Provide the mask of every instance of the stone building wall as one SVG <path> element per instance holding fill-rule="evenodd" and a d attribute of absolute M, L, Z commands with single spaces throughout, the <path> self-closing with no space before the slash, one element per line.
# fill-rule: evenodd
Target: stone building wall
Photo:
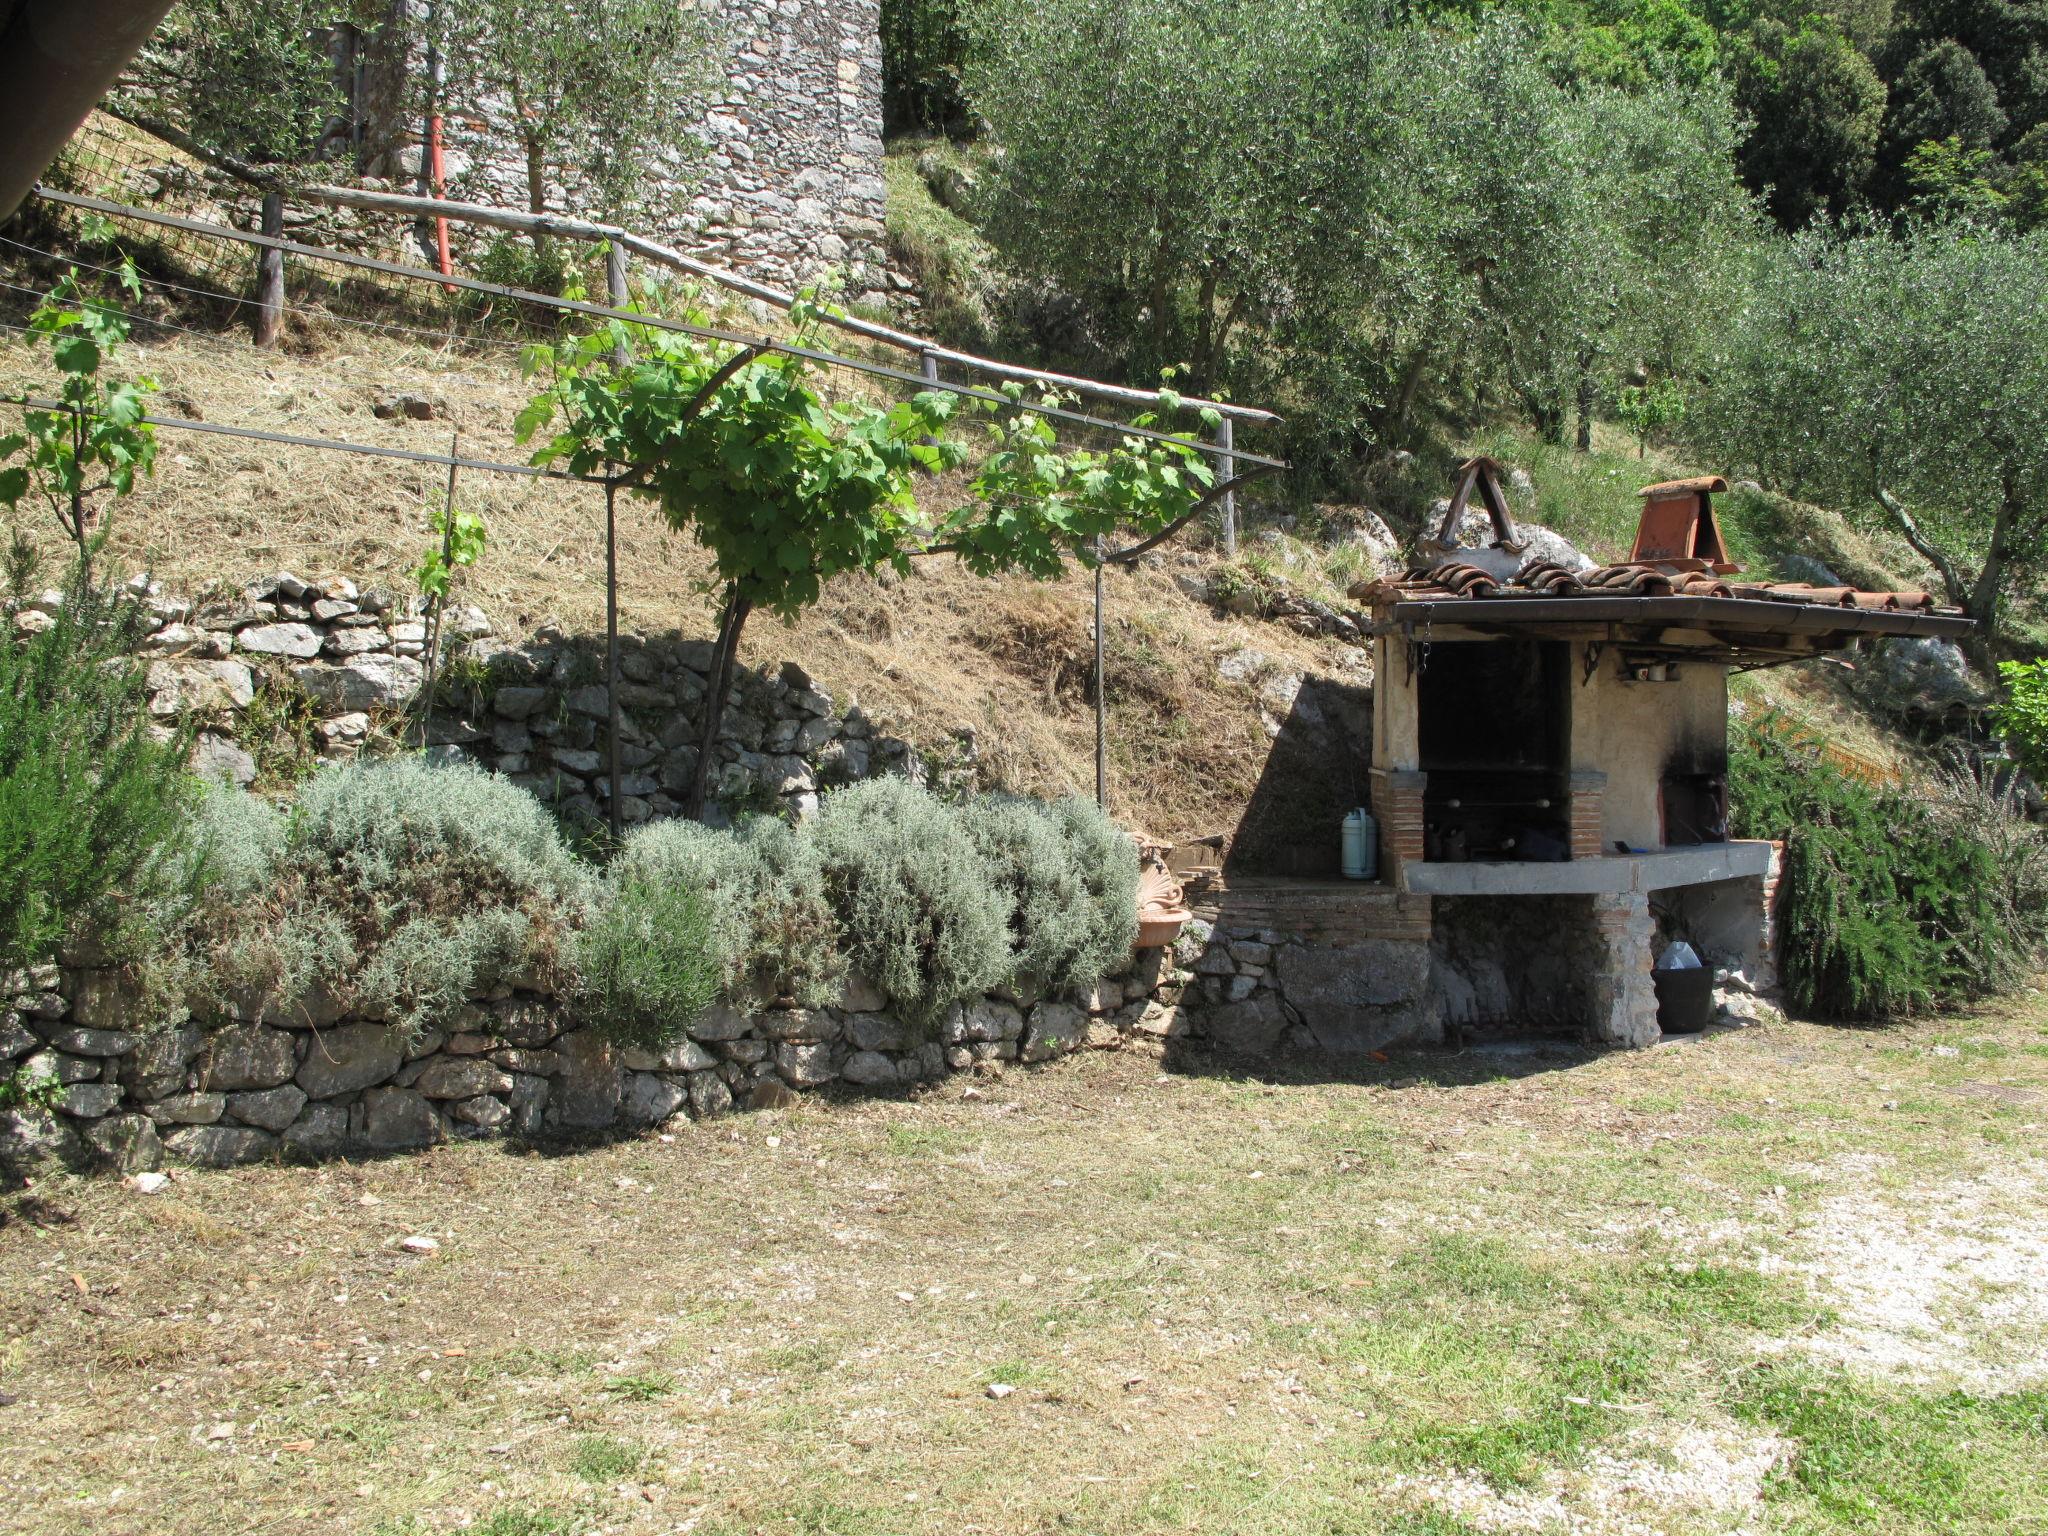
<path fill-rule="evenodd" d="M 701 140 L 702 158 L 680 153 L 654 175 L 679 189 L 637 232 L 678 244 L 688 252 L 770 282 L 796 287 L 837 268 L 849 297 L 881 303 L 892 290 L 883 253 L 882 93 L 879 0 L 704 0 L 701 7 L 721 33 L 726 55 L 703 121 L 675 124 L 676 143 Z M 510 128 L 509 105 L 469 88 L 458 60 L 449 67 L 443 156 L 451 196 L 524 209 L 529 204 L 525 163 Z M 410 192 L 419 182 L 422 150 L 415 83 L 424 76 L 424 57 L 370 44 L 358 109 L 367 119 L 362 170 Z M 582 187 L 557 183 L 549 187 L 549 209 L 595 217 L 598 212 Z"/>

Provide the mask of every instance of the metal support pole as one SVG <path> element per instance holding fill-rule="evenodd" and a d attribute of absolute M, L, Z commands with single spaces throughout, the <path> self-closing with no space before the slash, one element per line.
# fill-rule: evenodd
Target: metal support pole
<path fill-rule="evenodd" d="M 256 303 L 253 318 L 254 344 L 267 349 L 276 344 L 281 326 L 284 303 L 284 272 L 282 251 L 274 247 L 258 247 Z M 282 195 L 272 190 L 264 194 L 261 204 L 260 233 L 274 239 L 282 235 Z"/>
<path fill-rule="evenodd" d="M 1106 700 L 1105 696 L 1103 539 L 1099 533 L 1095 539 L 1093 646 L 1095 710 L 1095 761 L 1096 799 L 1099 809 L 1107 810 L 1106 773 Z"/>
<path fill-rule="evenodd" d="M 622 825 L 620 740 L 619 657 L 617 602 L 616 519 L 615 512 L 617 483 L 613 480 L 606 483 L 607 691 L 609 766 L 608 823 L 612 847 L 615 851 L 620 842 Z"/>
<path fill-rule="evenodd" d="M 607 246 L 606 267 L 609 304 L 614 308 L 624 308 L 628 301 L 627 260 L 624 248 L 615 241 Z M 613 360 L 614 366 L 623 369 L 630 361 L 630 347 L 622 340 L 614 350 Z"/>
<path fill-rule="evenodd" d="M 1219 445 L 1224 451 L 1217 464 L 1218 482 L 1227 482 L 1235 476 L 1235 460 L 1229 452 L 1234 446 L 1234 430 L 1232 418 L 1225 416 L 1220 419 L 1217 431 Z M 1222 497 L 1222 529 L 1223 547 L 1226 558 L 1235 559 L 1238 548 L 1235 497 L 1235 491 L 1228 491 Z"/>

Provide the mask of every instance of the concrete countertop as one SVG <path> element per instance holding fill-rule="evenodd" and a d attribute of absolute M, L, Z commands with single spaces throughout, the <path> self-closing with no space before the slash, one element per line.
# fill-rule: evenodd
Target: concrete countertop
<path fill-rule="evenodd" d="M 1609 854 L 1598 859 L 1551 863 L 1517 862 L 1408 863 L 1402 870 L 1402 888 L 1411 894 L 1441 896 L 1567 895 L 1659 890 L 1766 874 L 1771 858 L 1771 845 L 1764 841 L 1733 841 L 1636 854 Z"/>

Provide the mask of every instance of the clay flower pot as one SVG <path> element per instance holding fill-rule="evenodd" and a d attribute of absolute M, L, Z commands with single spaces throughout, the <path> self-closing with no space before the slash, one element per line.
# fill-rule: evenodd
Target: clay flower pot
<path fill-rule="evenodd" d="M 1150 866 L 1142 874 L 1138 893 L 1139 931 L 1135 946 L 1140 949 L 1165 947 L 1173 943 L 1191 916 L 1184 904 L 1184 896 L 1180 885 L 1162 868 Z"/>

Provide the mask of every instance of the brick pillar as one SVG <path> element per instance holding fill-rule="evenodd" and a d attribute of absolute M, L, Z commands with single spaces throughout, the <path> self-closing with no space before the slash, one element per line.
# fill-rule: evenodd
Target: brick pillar
<path fill-rule="evenodd" d="M 1381 880 L 1398 886 L 1403 863 L 1424 861 L 1425 852 L 1424 831 L 1424 794 L 1428 775 L 1418 770 L 1374 768 L 1369 771 L 1371 808 L 1378 826 Z"/>
<path fill-rule="evenodd" d="M 1605 852 L 1603 833 L 1604 797 L 1608 775 L 1596 770 L 1571 771 L 1568 780 L 1568 828 L 1571 860 L 1599 859 Z"/>
<path fill-rule="evenodd" d="M 1640 1049 L 1661 1039 L 1652 974 L 1655 928 L 1646 893 L 1632 892 L 1599 893 L 1591 898 L 1590 920 L 1592 945 L 1590 987 L 1592 1036 L 1600 1043 Z"/>

